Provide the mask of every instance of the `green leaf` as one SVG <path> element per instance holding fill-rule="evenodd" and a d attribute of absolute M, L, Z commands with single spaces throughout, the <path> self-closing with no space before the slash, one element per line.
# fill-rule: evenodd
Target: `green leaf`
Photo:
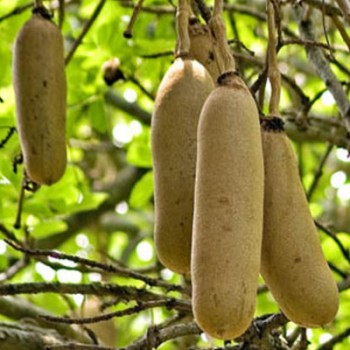
<path fill-rule="evenodd" d="M 99 99 L 92 102 L 89 106 L 88 113 L 93 129 L 97 131 L 102 134 L 106 132 L 108 129 L 108 123 L 103 102 L 101 99 Z"/>
<path fill-rule="evenodd" d="M 130 198 L 130 205 L 135 208 L 140 208 L 138 209 L 145 207 L 148 203 L 153 194 L 154 188 L 154 182 L 153 171 L 149 171 L 137 182 L 132 191 Z"/>
<path fill-rule="evenodd" d="M 127 152 L 127 161 L 132 164 L 139 167 L 145 167 L 147 168 L 152 167 L 152 159 L 150 143 L 150 133 L 149 128 L 144 128 L 145 130 L 140 136 L 134 137 L 133 141 L 130 145 Z"/>

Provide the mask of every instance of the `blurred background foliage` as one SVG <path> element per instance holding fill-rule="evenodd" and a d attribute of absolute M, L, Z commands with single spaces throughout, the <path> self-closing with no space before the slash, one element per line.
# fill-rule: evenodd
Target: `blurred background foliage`
<path fill-rule="evenodd" d="M 21 228 L 14 229 L 21 188 L 23 168 L 20 164 L 14 172 L 14 160 L 21 152 L 17 132 L 0 148 L 0 224 L 32 247 L 58 250 L 68 254 L 127 267 L 171 283 L 185 284 L 183 278 L 162 267 L 156 257 L 153 242 L 153 180 L 150 144 L 150 120 L 156 91 L 162 77 L 172 61 L 176 38 L 175 27 L 175 4 L 170 0 L 146 0 L 134 26 L 132 39 L 122 37 L 130 19 L 134 3 L 128 0 L 108 0 L 67 66 L 68 95 L 67 126 L 68 167 L 64 176 L 58 183 L 25 194 L 21 218 Z M 323 228 L 319 232 L 324 252 L 339 283 L 344 282 L 339 313 L 335 321 L 323 329 L 307 329 L 308 349 L 319 349 L 334 336 L 350 330 L 349 252 L 350 242 L 350 169 L 349 144 L 339 108 L 305 52 L 306 43 L 302 42 L 294 6 L 309 6 L 315 34 L 316 47 L 323 51 L 333 72 L 348 96 L 350 71 L 349 60 L 349 22 L 334 1 L 286 1 L 281 1 L 281 26 L 285 42 L 278 53 L 280 69 L 284 76 L 280 112 L 294 146 L 304 187 L 309 196 L 312 213 Z M 228 37 L 231 41 L 240 71 L 249 86 L 253 87 L 264 74 L 267 44 L 266 1 L 227 0 L 225 16 Z M 51 282 L 89 283 L 101 281 L 142 288 L 143 281 L 83 269 L 69 260 L 48 259 L 26 256 L 0 240 L 0 283 Z M 31 15 L 31 2 L 27 0 L 0 0 L 0 96 L 3 101 L 0 105 L 0 140 L 4 140 L 12 127 L 16 126 L 11 66 L 13 42 L 20 28 Z M 123 347 L 144 334 L 150 326 L 169 320 L 176 312 L 163 308 L 154 308 L 123 317 L 113 319 L 114 337 L 110 346 Z M 66 0 L 62 30 L 67 54 L 93 13 L 99 0 Z M 21 296 L 31 303 L 56 315 L 84 315 L 85 300 L 82 294 L 64 296 L 56 293 L 36 294 Z M 185 349 L 196 345 L 208 348 L 223 344 L 202 336 L 187 339 L 189 343 L 171 340 L 160 347 L 164 350 Z M 102 69 L 104 62 L 118 57 L 124 78 L 109 86 L 104 82 Z M 261 280 L 262 291 L 257 298 L 256 316 L 278 312 L 278 308 L 269 292 L 265 291 Z M 255 92 L 262 111 L 267 112 L 270 85 L 262 83 Z M 288 323 L 280 332 L 292 344 L 301 332 L 295 324 Z M 333 348 L 337 350 L 349 349 L 350 337 L 344 336 Z M 54 22 L 58 21 L 58 1 L 45 1 L 45 5 L 54 11 Z M 111 304 L 109 311 L 122 310 L 125 306 L 122 301 L 107 299 Z M 327 15 L 326 6 L 335 11 L 336 15 Z M 14 320 L 4 313 L 1 320 Z M 338 28 L 344 28 L 343 36 Z"/>

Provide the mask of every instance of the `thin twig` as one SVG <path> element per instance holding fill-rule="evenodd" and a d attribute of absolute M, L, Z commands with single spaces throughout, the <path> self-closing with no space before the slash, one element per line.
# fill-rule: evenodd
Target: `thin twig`
<path fill-rule="evenodd" d="M 309 58 L 315 67 L 320 77 L 333 96 L 336 102 L 339 109 L 345 125 L 346 129 L 350 134 L 350 104 L 347 95 L 343 89 L 341 84 L 335 75 L 330 68 L 329 63 L 324 54 L 319 48 L 315 47 L 306 47 L 306 51 Z M 313 41 L 315 38 L 313 31 L 313 25 L 311 20 L 303 21 L 303 7 L 296 7 L 296 13 L 298 18 L 299 24 L 299 29 L 303 38 L 304 39 Z"/>
<path fill-rule="evenodd" d="M 33 4 L 32 0 L 31 2 L 28 3 L 24 5 L 19 6 L 15 8 L 10 12 L 0 17 L 0 22 L 1 22 L 15 15 L 18 15 L 30 8 L 32 8 Z"/>
<path fill-rule="evenodd" d="M 346 279 L 348 277 L 348 273 L 344 271 L 343 271 L 334 264 L 330 262 L 328 262 L 328 265 L 333 272 L 334 272 L 344 279 Z"/>
<path fill-rule="evenodd" d="M 316 47 L 334 51 L 338 50 L 338 51 L 342 48 L 334 47 L 330 47 L 329 44 L 318 42 L 315 40 L 311 40 L 296 38 L 292 38 L 290 39 L 284 39 L 280 42 L 280 46 L 293 45 L 298 45 L 306 47 Z M 344 52 L 347 51 L 344 47 Z"/>
<path fill-rule="evenodd" d="M 132 38 L 132 33 L 133 27 L 136 21 L 137 17 L 141 10 L 144 0 L 138 0 L 136 4 L 135 5 L 133 12 L 127 27 L 124 32 L 123 34 L 125 38 Z"/>
<path fill-rule="evenodd" d="M 307 335 L 306 328 L 300 328 L 300 339 L 298 343 L 298 346 L 296 350 L 306 350 L 309 344 L 309 342 L 307 338 Z"/>
<path fill-rule="evenodd" d="M 21 221 L 23 205 L 25 195 L 25 191 L 26 175 L 24 171 L 23 173 L 23 177 L 21 186 L 20 191 L 18 202 L 17 212 L 15 221 L 13 226 L 15 229 L 19 229 L 21 226 Z"/>
<path fill-rule="evenodd" d="M 187 308 L 188 312 L 191 310 L 190 304 L 182 300 L 174 298 L 167 298 L 163 295 L 157 294 L 150 291 L 145 288 L 139 288 L 127 286 L 122 286 L 114 284 L 100 283 L 79 284 L 71 283 L 66 283 L 52 282 L 48 283 L 42 282 L 43 283 L 17 283 L 0 285 L 0 295 L 36 294 L 43 293 L 74 294 L 92 295 L 101 296 L 119 296 L 122 300 L 131 301 L 143 302 L 161 300 L 170 300 L 174 310 L 178 309 L 182 311 Z"/>
<path fill-rule="evenodd" d="M 58 25 L 60 29 L 62 29 L 64 21 L 65 15 L 65 0 L 59 0 L 58 15 Z"/>
<path fill-rule="evenodd" d="M 145 302 L 139 302 L 136 306 L 128 308 L 114 312 L 106 313 L 105 314 L 93 317 L 76 318 L 58 317 L 46 315 L 39 316 L 49 322 L 54 322 L 68 324 L 88 324 L 100 322 L 105 321 L 111 319 L 115 317 L 122 317 L 132 315 L 143 311 L 148 309 L 165 306 L 169 310 L 173 308 L 173 301 L 170 297 L 170 299 L 160 300 Z M 190 310 L 190 305 L 186 303 L 183 304 L 184 310 L 182 311 L 189 312 Z M 178 304 L 178 311 L 182 307 Z M 179 301 L 176 302 L 179 303 Z"/>
<path fill-rule="evenodd" d="M 340 9 L 336 6 L 335 6 L 331 3 L 323 3 L 323 0 L 304 0 L 301 2 L 307 4 L 320 11 L 323 11 L 324 9 L 324 13 L 328 16 L 332 16 L 335 15 L 342 16 L 342 13 Z M 287 1 L 293 4 L 294 5 L 295 4 L 295 0 L 289 0 Z M 296 5 L 299 6 L 299 5 L 300 4 Z"/>
<path fill-rule="evenodd" d="M 350 328 L 347 328 L 346 330 L 333 337 L 329 340 L 318 347 L 317 350 L 332 350 L 336 344 L 340 343 L 346 338 L 350 336 Z"/>
<path fill-rule="evenodd" d="M 210 21 L 211 17 L 211 11 L 209 7 L 206 4 L 204 0 L 195 0 L 197 6 L 201 14 L 201 15 L 207 24 Z"/>
<path fill-rule="evenodd" d="M 334 232 L 333 232 L 323 224 L 317 220 L 315 220 L 315 223 L 317 227 L 321 230 L 334 241 L 342 253 L 343 256 L 347 261 L 350 265 L 350 254 L 348 249 L 344 247 L 342 243 Z"/>
<path fill-rule="evenodd" d="M 0 223 L 0 231 L 8 240 L 16 242 L 17 244 L 21 244 L 21 243 L 14 234 L 14 233 L 7 229 L 4 225 Z"/>
<path fill-rule="evenodd" d="M 174 51 L 170 50 L 168 51 L 162 52 L 150 54 L 144 54 L 140 55 L 141 58 L 146 59 L 156 59 L 162 57 L 168 56 L 172 56 L 174 55 Z"/>
<path fill-rule="evenodd" d="M 48 345 L 46 346 L 46 350 L 116 350 L 116 348 L 107 347 L 99 345 L 93 345 L 74 343 L 67 343 L 63 345 Z"/>
<path fill-rule="evenodd" d="M 1 128 L 8 128 L 8 130 L 7 134 L 4 139 L 0 140 L 0 148 L 3 148 L 11 138 L 16 131 L 16 127 L 12 126 L 7 127 L 5 126 Z"/>
<path fill-rule="evenodd" d="M 37 8 L 44 6 L 43 5 L 43 1 L 41 0 L 34 0 L 34 4 L 36 5 L 33 5 Z"/>
<path fill-rule="evenodd" d="M 343 24 L 340 20 L 338 16 L 333 16 L 332 19 L 338 31 L 342 37 L 350 52 L 350 38 Z M 331 58 L 335 60 L 335 59 L 336 58 L 332 57 Z M 333 56 L 335 55 L 331 55 Z"/>
<path fill-rule="evenodd" d="M 131 75 L 129 76 L 127 76 L 126 79 L 129 80 L 139 88 L 147 97 L 153 101 L 155 100 L 155 96 L 145 88 L 141 82 L 135 77 Z"/>
<path fill-rule="evenodd" d="M 0 273 L 0 283 L 7 281 L 8 281 L 16 275 L 26 267 L 28 266 L 29 260 L 27 256 L 24 256 L 23 258 L 17 261 L 7 269 L 7 270 Z"/>
<path fill-rule="evenodd" d="M 322 0 L 322 25 L 324 34 L 328 47 L 330 47 L 330 44 L 327 30 L 326 25 L 326 21 L 325 16 L 326 18 L 325 11 L 325 0 Z M 329 48 L 329 53 L 332 57 L 333 55 L 331 48 L 330 50 Z"/>
<path fill-rule="evenodd" d="M 344 16 L 344 17 L 350 25 L 350 5 L 348 1 L 349 0 L 336 0 L 336 1 Z"/>
<path fill-rule="evenodd" d="M 292 346 L 297 340 L 301 332 L 302 328 L 300 327 L 296 327 L 292 332 L 285 337 L 288 344 L 288 346 Z"/>
<path fill-rule="evenodd" d="M 271 86 L 271 94 L 269 106 L 269 114 L 272 116 L 279 116 L 279 106 L 281 86 L 281 81 L 277 58 L 277 38 L 275 18 L 275 13 L 274 6 L 271 0 L 269 0 L 267 4 L 268 22 L 268 51 L 267 56 L 268 76 Z"/>
<path fill-rule="evenodd" d="M 321 159 L 315 172 L 313 180 L 307 193 L 308 202 L 309 201 L 310 201 L 313 194 L 316 189 L 323 174 L 323 169 L 330 155 L 333 148 L 333 144 L 328 144 L 328 145 L 324 154 Z"/>
<path fill-rule="evenodd" d="M 23 247 L 15 244 L 10 241 L 5 240 L 10 246 L 17 250 L 32 256 L 49 257 L 62 260 L 69 260 L 82 265 L 100 269 L 105 272 L 111 273 L 140 280 L 151 286 L 156 286 L 164 288 L 169 291 L 179 291 L 184 292 L 183 286 L 170 284 L 162 280 L 153 278 L 140 273 L 135 272 L 132 270 L 127 268 L 114 266 L 109 264 L 105 264 L 76 256 L 71 255 L 49 250 L 34 250 Z"/>
<path fill-rule="evenodd" d="M 100 1 L 96 7 L 91 17 L 84 25 L 82 30 L 80 34 L 73 44 L 65 59 L 65 65 L 68 65 L 72 58 L 75 52 L 81 43 L 83 39 L 97 18 L 106 2 L 106 0 L 100 0 Z"/>

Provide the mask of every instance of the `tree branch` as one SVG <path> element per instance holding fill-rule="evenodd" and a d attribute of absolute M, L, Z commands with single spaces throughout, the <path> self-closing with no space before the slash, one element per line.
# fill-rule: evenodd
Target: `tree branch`
<path fill-rule="evenodd" d="M 168 291 L 179 291 L 184 292 L 183 286 L 168 283 L 160 279 L 153 278 L 124 267 L 120 267 L 95 261 L 80 257 L 63 253 L 57 251 L 43 250 L 33 250 L 16 245 L 9 241 L 5 240 L 10 246 L 16 250 L 20 251 L 31 256 L 35 256 L 58 259 L 61 260 L 68 260 L 76 263 L 85 267 L 89 267 L 96 268 L 102 271 L 125 277 L 136 279 L 144 282 L 150 286 L 155 286 L 159 287 L 164 288 Z"/>
<path fill-rule="evenodd" d="M 68 65 L 74 54 L 77 49 L 81 43 L 83 39 L 89 30 L 100 13 L 102 9 L 105 4 L 106 0 L 100 0 L 100 1 L 96 7 L 91 17 L 85 24 L 80 34 L 76 40 L 74 41 L 73 45 L 67 55 L 65 59 L 65 65 Z"/>
<path fill-rule="evenodd" d="M 305 49 L 310 60 L 313 64 L 317 72 L 324 83 L 333 96 L 339 109 L 348 133 L 350 133 L 350 106 L 348 98 L 342 86 L 342 85 L 332 71 L 330 67 L 329 63 L 321 49 L 316 47 L 307 46 Z M 298 19 L 300 32 L 303 39 L 314 41 L 315 40 L 315 36 L 313 32 L 313 24 L 311 19 L 303 20 L 303 12 L 304 8 L 301 6 L 297 6 L 295 10 Z"/>
<path fill-rule="evenodd" d="M 155 301 L 169 301 L 169 302 L 174 310 L 190 312 L 191 310 L 191 306 L 189 302 L 174 298 L 167 298 L 166 296 L 154 293 L 149 291 L 145 288 L 138 288 L 127 286 L 121 286 L 114 284 L 91 283 L 87 284 L 61 283 L 57 282 L 47 283 L 43 282 L 41 283 L 23 283 L 0 285 L 0 295 L 7 296 L 7 295 L 30 294 L 48 293 L 71 294 L 77 294 L 103 296 L 109 295 L 113 296 L 117 296 L 121 299 L 127 301 L 136 301 L 140 302 Z"/>
<path fill-rule="evenodd" d="M 50 316 L 46 310 L 40 308 L 29 303 L 23 299 L 16 297 L 0 297 L 0 313 L 5 316 L 14 320 L 29 319 L 36 323 L 39 327 L 46 328 L 55 329 L 61 336 L 67 338 L 80 342 L 87 343 L 91 343 L 91 338 L 87 336 L 83 332 L 74 330 L 71 326 L 62 324 L 53 324 L 44 320 L 43 318 L 38 317 L 44 315 Z"/>
<path fill-rule="evenodd" d="M 136 306 L 127 308 L 114 312 L 106 313 L 98 316 L 90 317 L 69 318 L 65 317 L 59 317 L 48 315 L 41 315 L 40 317 L 45 320 L 49 322 L 67 324 L 88 324 L 100 322 L 105 321 L 111 319 L 115 317 L 122 317 L 132 315 L 152 308 L 161 307 L 165 307 L 169 310 L 173 308 L 173 304 L 174 304 L 172 299 L 168 299 L 164 300 L 160 300 L 144 302 L 138 302 Z"/>
<path fill-rule="evenodd" d="M 34 325 L 21 323 L 15 323 L 17 324 L 10 323 L 0 322 L 0 344 L 1 350 L 26 350 L 30 349 L 41 350 L 47 350 L 49 346 L 52 346 L 62 344 L 66 341 L 63 337 L 58 334 L 55 330 L 43 329 Z"/>
<path fill-rule="evenodd" d="M 341 342 L 346 338 L 350 336 L 350 328 L 347 328 L 346 330 L 336 336 L 333 337 L 329 340 L 318 347 L 317 350 L 332 350 L 336 344 L 340 343 Z"/>

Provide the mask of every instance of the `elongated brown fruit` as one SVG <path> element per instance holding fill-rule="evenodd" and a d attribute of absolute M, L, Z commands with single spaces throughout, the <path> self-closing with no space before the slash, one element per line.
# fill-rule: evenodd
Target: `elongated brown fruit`
<path fill-rule="evenodd" d="M 155 181 L 155 240 L 156 248 L 160 261 L 168 268 L 179 273 L 188 274 L 190 269 L 190 263 L 192 228 L 194 185 L 196 161 L 197 139 L 197 127 L 199 115 L 206 98 L 214 87 L 210 75 L 201 64 L 194 60 L 177 58 L 168 70 L 161 83 L 158 91 L 153 115 L 151 132 L 153 161 Z"/>
<path fill-rule="evenodd" d="M 17 122 L 27 176 L 36 183 L 49 185 L 59 180 L 65 171 L 66 159 L 65 127 L 66 111 L 66 84 L 63 53 L 63 40 L 59 28 L 50 21 L 44 18 L 39 14 L 33 14 L 32 18 L 23 26 L 18 35 L 14 45 L 13 66 L 13 78 L 15 93 Z"/>
<path fill-rule="evenodd" d="M 263 192 L 263 163 L 258 112 L 254 101 L 248 89 L 238 76 L 230 75 L 210 95 L 204 106 L 200 117 L 198 135 L 198 153 L 196 182 L 191 274 L 193 290 L 193 310 L 195 319 L 204 331 L 215 338 L 231 339 L 240 335 L 249 327 L 254 314 L 260 264 L 260 257 L 262 234 Z"/>
<path fill-rule="evenodd" d="M 272 123 L 265 121 L 263 125 L 265 129 L 262 134 L 265 171 L 264 222 L 261 269 L 262 275 L 268 287 L 285 315 L 292 321 L 303 327 L 321 327 L 333 320 L 337 312 L 338 306 L 338 291 L 337 286 L 323 254 L 316 229 L 299 176 L 296 160 L 290 143 L 284 131 L 271 131 Z M 276 118 L 272 122 L 276 125 Z"/>

